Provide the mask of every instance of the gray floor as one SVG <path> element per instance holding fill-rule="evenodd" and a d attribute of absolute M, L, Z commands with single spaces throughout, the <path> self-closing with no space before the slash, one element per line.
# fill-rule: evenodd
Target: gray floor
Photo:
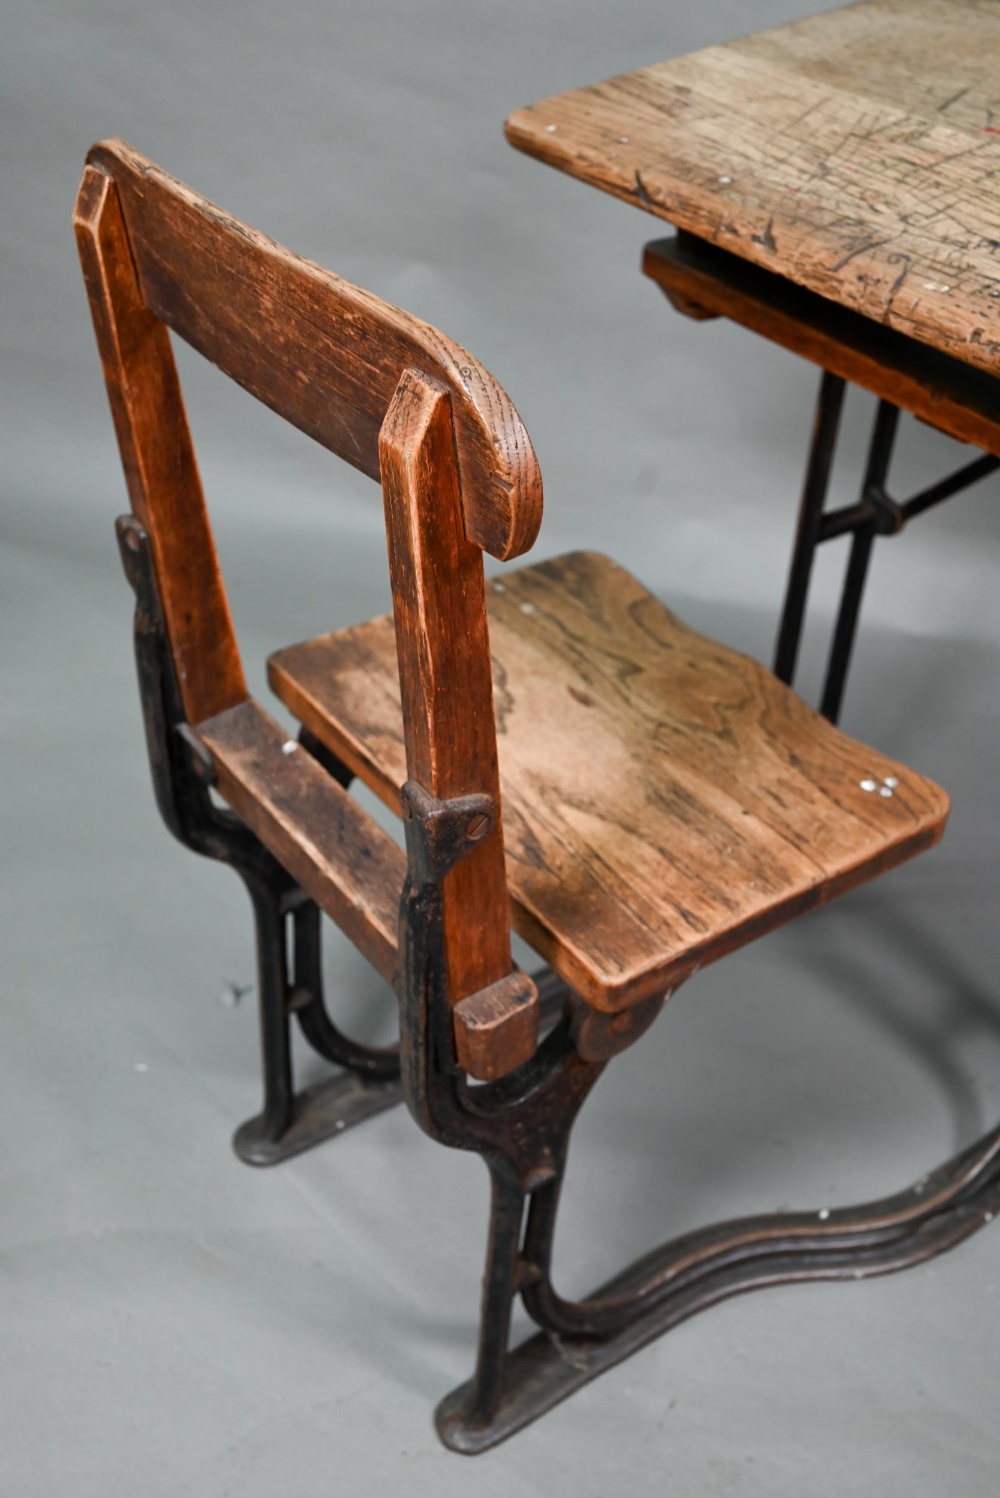
<path fill-rule="evenodd" d="M 235 1162 L 228 1136 L 258 1104 L 253 1000 L 249 913 L 236 880 L 172 844 L 151 803 L 130 656 L 130 604 L 110 535 L 124 497 L 67 225 L 75 181 L 89 139 L 115 129 L 255 223 L 446 327 L 504 379 L 534 435 L 549 486 L 541 555 L 580 543 L 611 550 L 693 623 L 762 658 L 769 656 L 814 385 L 812 372 L 732 328 L 682 323 L 635 271 L 640 246 L 659 226 L 513 155 L 498 136 L 503 113 L 520 101 L 786 17 L 778 3 L 620 6 L 391 4 L 158 10 L 43 1 L 14 10 L 0 115 L 8 151 L 3 310 L 4 466 L 0 592 L 3 626 L 4 993 L 0 1077 L 0 1491 L 25 1498 L 363 1493 L 768 1495 L 996 1495 L 998 1231 L 987 1229 L 947 1258 L 893 1279 L 748 1295 L 684 1325 L 498 1451 L 470 1464 L 442 1451 L 430 1430 L 432 1404 L 469 1370 L 487 1203 L 483 1167 L 430 1145 L 399 1110 L 279 1170 L 256 1173 Z M 745 1210 L 843 1204 L 903 1187 L 993 1121 L 1000 1110 L 1000 1020 L 995 901 L 999 833 L 996 479 L 880 548 L 844 725 L 943 782 L 955 801 L 947 839 L 937 851 L 700 975 L 674 999 L 650 1036 L 603 1079 L 577 1130 L 558 1255 L 559 1285 L 580 1293 L 667 1234 Z M 387 582 L 377 494 L 183 359 L 194 422 L 249 672 L 263 694 L 261 662 L 271 647 L 384 608 Z M 390 1033 L 393 1001 L 333 931 L 326 955 L 338 1014 L 362 1036 Z M 908 421 L 896 476 L 901 491 L 946 468 L 958 450 Z M 841 553 L 823 559 L 802 681 L 813 692 Z M 841 487 L 855 476 L 870 402 L 851 401 Z"/>

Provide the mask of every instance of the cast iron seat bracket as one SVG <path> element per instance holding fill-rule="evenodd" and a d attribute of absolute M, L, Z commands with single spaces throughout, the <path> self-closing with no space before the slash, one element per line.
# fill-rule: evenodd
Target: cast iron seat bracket
<path fill-rule="evenodd" d="M 233 1141 L 236 1154 L 248 1164 L 267 1165 L 282 1161 L 401 1101 L 398 1047 L 374 1048 L 358 1044 L 343 1034 L 331 1020 L 323 992 L 320 909 L 249 829 L 232 812 L 212 802 L 212 763 L 184 718 L 170 657 L 147 533 L 136 518 L 125 515 L 115 525 L 126 577 L 135 594 L 134 643 L 146 740 L 157 806 L 167 827 L 186 848 L 231 866 L 240 876 L 249 894 L 254 915 L 264 1097 L 261 1112 L 238 1128 Z M 298 1092 L 294 1088 L 290 1024 L 292 1014 L 314 1052 L 342 1071 Z M 351 773 L 305 733 L 300 741 L 343 786 L 350 783 Z"/>

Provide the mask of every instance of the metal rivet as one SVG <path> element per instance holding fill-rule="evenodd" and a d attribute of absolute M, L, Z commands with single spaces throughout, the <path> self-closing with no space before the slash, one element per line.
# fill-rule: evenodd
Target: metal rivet
<path fill-rule="evenodd" d="M 859 785 L 862 790 L 866 792 L 874 792 L 876 789 L 876 782 L 870 778 L 860 780 Z"/>
<path fill-rule="evenodd" d="M 505 584 L 497 580 L 493 585 L 494 591 L 501 593 L 505 592 L 506 590 Z"/>
<path fill-rule="evenodd" d="M 547 133 L 554 133 L 558 127 L 555 124 L 550 124 L 545 127 Z"/>
<path fill-rule="evenodd" d="M 879 788 L 879 795 L 884 798 L 891 798 L 893 795 L 893 790 L 887 783 Z"/>
<path fill-rule="evenodd" d="M 728 175 L 720 175 L 717 179 L 720 184 L 727 185 L 731 183 L 733 179 Z"/>
<path fill-rule="evenodd" d="M 618 143 L 623 144 L 629 143 L 629 137 L 624 135 L 618 138 Z"/>
<path fill-rule="evenodd" d="M 535 614 L 535 605 L 531 603 L 527 602 L 521 604 L 520 607 L 521 612 L 527 615 Z"/>
<path fill-rule="evenodd" d="M 899 783 L 897 778 L 893 776 L 887 776 L 885 779 L 884 784 L 889 787 L 895 789 Z"/>
<path fill-rule="evenodd" d="M 299 746 L 295 740 L 287 740 L 282 746 L 282 753 L 287 756 L 295 752 Z"/>
<path fill-rule="evenodd" d="M 830 1209 L 825 1208 L 819 1210 L 818 1215 L 821 1221 L 825 1221 L 830 1217 Z"/>

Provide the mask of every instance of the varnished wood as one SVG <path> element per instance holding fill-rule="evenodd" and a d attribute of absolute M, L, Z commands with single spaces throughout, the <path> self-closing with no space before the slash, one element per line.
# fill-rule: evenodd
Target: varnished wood
<path fill-rule="evenodd" d="M 366 474 L 379 477 L 378 432 L 403 370 L 411 367 L 441 381 L 451 391 L 466 532 L 470 540 L 500 559 L 518 556 L 532 546 L 541 520 L 542 484 L 531 442 L 508 396 L 475 359 L 432 327 L 291 252 L 233 218 L 119 140 L 93 146 L 87 161 L 114 180 L 120 194 L 144 306 L 263 402 Z"/>
<path fill-rule="evenodd" d="M 399 903 L 405 875 L 405 859 L 401 849 L 328 773 L 254 701 L 247 701 L 198 725 L 195 733 L 211 757 L 220 794 L 389 983 L 394 981 L 397 964 Z"/>
<path fill-rule="evenodd" d="M 700 317 L 724 316 L 901 407 L 953 437 L 1000 455 L 1000 402 L 996 377 L 816 295 L 715 245 L 685 234 L 647 244 L 642 267 L 684 315 Z"/>
<path fill-rule="evenodd" d="M 379 441 L 407 775 L 440 800 L 478 792 L 500 802 L 482 552 L 464 536 L 450 393 L 418 372 L 405 371 L 387 414 Z M 442 889 L 451 1004 L 503 981 L 512 970 L 502 827 L 499 819 L 446 878 Z M 523 1002 L 504 1011 L 492 1005 L 490 1026 L 475 1023 L 467 1008 L 456 1011 L 456 1042 L 463 1065 L 483 1079 L 510 1071 L 533 1052 L 537 1031 L 537 996 L 534 1028 L 526 1023 Z"/>
<path fill-rule="evenodd" d="M 143 305 L 115 184 L 103 172 L 88 166 L 78 195 L 74 225 L 132 508 L 150 535 L 160 595 L 183 704 L 192 723 L 231 707 L 248 696 L 195 460 L 167 328 Z"/>
<path fill-rule="evenodd" d="M 557 96 L 516 112 L 506 124 L 513 145 L 775 273 L 967 363 L 995 372 L 1000 351 L 1000 150 L 999 7 L 994 0 L 866 0 Z"/>
<path fill-rule="evenodd" d="M 578 553 L 505 574 L 488 591 L 508 882 L 513 926 L 594 1006 L 612 1012 L 674 987 L 696 968 L 936 842 L 943 829 L 949 801 L 934 784 L 836 730 L 757 663 L 688 629 L 636 580 L 602 556 Z M 406 771 L 392 619 L 385 617 L 284 650 L 270 658 L 270 682 L 291 711 L 394 807 Z"/>

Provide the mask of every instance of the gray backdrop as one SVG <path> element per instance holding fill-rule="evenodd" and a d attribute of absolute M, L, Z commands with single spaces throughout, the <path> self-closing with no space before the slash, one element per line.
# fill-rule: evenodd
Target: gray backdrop
<path fill-rule="evenodd" d="M 538 556 L 581 544 L 611 551 L 692 622 L 765 659 L 770 654 L 816 380 L 812 369 L 733 327 L 680 320 L 637 270 L 641 244 L 667 227 L 512 152 L 500 133 L 506 112 L 544 95 L 820 8 L 791 0 L 707 0 L 698 7 L 590 0 L 233 4 L 15 0 L 0 19 L 3 453 L 4 1012 L 0 1066 L 0 1488 L 22 1498 L 364 1492 L 783 1494 L 996 1494 L 997 1233 L 984 1232 L 946 1259 L 897 1279 L 748 1296 L 680 1328 L 500 1450 L 471 1465 L 440 1450 L 429 1426 L 432 1403 L 470 1369 L 487 1197 L 482 1166 L 426 1142 L 401 1110 L 270 1174 L 237 1165 L 227 1136 L 257 1105 L 254 995 L 233 1007 L 228 986 L 252 981 L 249 915 L 236 880 L 172 844 L 151 804 L 129 648 L 130 605 L 110 531 L 126 500 L 70 230 L 71 206 L 87 145 L 115 133 L 264 231 L 439 325 L 482 358 L 518 403 L 546 474 L 547 511 Z M 987 1125 L 1000 1103 L 995 923 L 998 484 L 990 480 L 878 549 L 844 725 L 941 780 L 954 795 L 953 825 L 941 850 L 701 975 L 599 1087 L 576 1140 L 558 1260 L 561 1285 L 580 1293 L 660 1238 L 722 1213 L 845 1202 L 898 1189 Z M 378 492 L 181 352 L 191 415 L 249 672 L 260 692 L 268 649 L 385 608 L 388 593 Z M 338 1011 L 362 1035 L 390 1033 L 392 1000 L 334 933 L 327 962 Z M 960 450 L 908 420 L 893 481 L 903 490 L 945 470 Z M 812 692 L 843 552 L 828 547 L 817 578 L 802 688 Z M 872 402 L 852 397 L 836 500 L 851 498 Z"/>

